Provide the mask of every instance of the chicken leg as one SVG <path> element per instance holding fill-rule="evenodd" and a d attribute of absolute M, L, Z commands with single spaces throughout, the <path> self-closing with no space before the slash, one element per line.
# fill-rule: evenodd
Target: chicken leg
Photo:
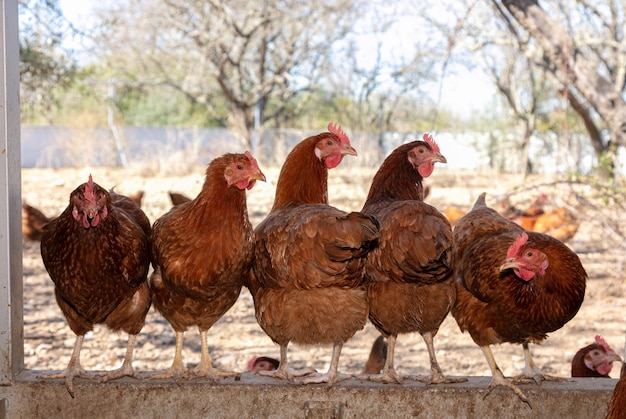
<path fill-rule="evenodd" d="M 102 377 L 101 381 L 104 382 L 126 376 L 137 378 L 133 369 L 132 364 L 133 353 L 137 335 L 129 335 L 126 353 L 123 363 L 121 367 L 115 370 L 106 372 L 102 372 L 97 374 L 98 376 Z"/>
<path fill-rule="evenodd" d="M 96 375 L 87 373 L 82 367 L 80 363 L 80 353 L 84 339 L 84 335 L 77 335 L 73 351 L 70 360 L 66 369 L 59 373 L 44 374 L 39 376 L 39 378 L 51 379 L 56 378 L 65 378 L 66 386 L 67 389 L 72 398 L 74 398 L 73 381 L 74 377 L 89 379 L 96 379 Z"/>
<path fill-rule="evenodd" d="M 358 379 L 365 380 L 387 383 L 397 383 L 401 384 L 403 382 L 402 378 L 395 369 L 394 364 L 394 355 L 397 336 L 391 333 L 387 338 L 387 354 L 382 374 L 357 376 Z"/>
<path fill-rule="evenodd" d="M 275 370 L 271 371 L 258 371 L 259 375 L 276 378 L 284 379 L 292 382 L 294 377 L 299 377 L 316 373 L 317 371 L 310 368 L 306 368 L 298 370 L 290 369 L 288 368 L 287 357 L 287 351 L 288 343 L 280 346 L 280 357 L 279 368 Z"/>
<path fill-rule="evenodd" d="M 513 379 L 517 382 L 526 382 L 532 380 L 538 385 L 540 385 L 542 380 L 545 381 L 564 381 L 564 378 L 556 377 L 541 373 L 541 371 L 536 366 L 533 360 L 530 352 L 528 343 L 523 343 L 523 350 L 525 362 L 525 366 L 520 375 Z"/>
<path fill-rule="evenodd" d="M 425 377 L 425 378 L 417 376 L 410 376 L 411 379 L 430 384 L 453 383 L 466 382 L 468 378 L 453 378 L 444 376 L 436 358 L 433 341 L 434 335 L 431 331 L 422 334 L 422 337 L 427 347 L 430 361 L 431 371 L 430 376 Z"/>
<path fill-rule="evenodd" d="M 169 378 L 173 378 L 177 379 L 183 376 L 186 370 L 182 362 L 182 349 L 184 337 L 184 332 L 180 331 L 176 331 L 176 341 L 175 356 L 172 364 L 169 370 L 163 373 L 152 375 L 149 377 L 154 379 Z"/>
<path fill-rule="evenodd" d="M 530 403 L 522 391 L 510 380 L 505 377 L 499 367 L 498 367 L 489 345 L 480 347 L 486 358 L 492 373 L 492 380 L 483 397 L 483 399 L 487 397 L 494 388 L 498 386 L 505 386 L 509 388 L 524 402 L 530 406 Z"/>
<path fill-rule="evenodd" d="M 306 378 L 302 381 L 303 384 L 322 383 L 326 383 L 330 386 L 339 381 L 345 380 L 351 377 L 347 375 L 339 374 L 338 371 L 339 360 L 343 344 L 341 343 L 336 343 L 333 345 L 333 349 L 331 361 L 328 372 L 326 374 L 322 374 Z"/>
<path fill-rule="evenodd" d="M 217 383 L 221 377 L 240 377 L 240 373 L 237 372 L 223 371 L 218 370 L 212 367 L 212 364 L 208 349 L 208 342 L 207 340 L 208 330 L 200 330 L 201 346 L 201 361 L 198 367 L 192 371 L 193 378 L 199 378 L 201 377 L 208 378 Z"/>

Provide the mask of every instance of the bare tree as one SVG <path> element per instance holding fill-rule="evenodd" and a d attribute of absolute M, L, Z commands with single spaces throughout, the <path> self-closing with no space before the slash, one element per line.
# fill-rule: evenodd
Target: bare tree
<path fill-rule="evenodd" d="M 350 32 L 357 15 L 357 9 L 351 0 L 327 2 L 288 0 L 275 1 L 219 0 L 130 0 L 124 7 L 112 8 L 101 13 L 106 29 L 101 38 L 112 65 L 138 77 L 150 77 L 181 91 L 192 101 L 204 104 L 212 115 L 227 114 L 226 125 L 241 137 L 243 143 L 252 147 L 254 128 L 266 124 L 274 127 L 297 116 L 306 104 L 304 93 L 317 89 L 322 75 L 333 68 L 334 53 L 333 46 Z"/>
<path fill-rule="evenodd" d="M 624 35 L 626 2 L 617 0 L 599 3 L 583 0 L 564 2 L 557 2 L 559 9 L 547 11 L 550 4 L 541 4 L 536 0 L 492 0 L 494 5 L 501 13 L 502 18 L 510 22 L 509 29 L 515 36 L 528 38 L 526 52 L 536 65 L 552 75 L 566 95 L 573 109 L 582 118 L 598 157 L 618 145 L 626 146 L 626 103 L 623 97 L 625 84 L 626 42 Z M 602 139 L 602 130 L 608 131 L 609 141 Z M 560 17 L 554 20 L 551 15 Z"/>

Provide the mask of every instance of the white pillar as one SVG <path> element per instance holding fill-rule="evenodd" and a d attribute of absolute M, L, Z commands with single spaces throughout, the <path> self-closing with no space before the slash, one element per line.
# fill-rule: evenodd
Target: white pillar
<path fill-rule="evenodd" d="M 18 0 L 3 0 L 0 4 L 0 98 L 0 385 L 11 384 L 13 376 L 23 369 L 23 299 L 22 266 L 21 203 L 21 157 L 19 96 L 20 92 L 18 24 Z"/>

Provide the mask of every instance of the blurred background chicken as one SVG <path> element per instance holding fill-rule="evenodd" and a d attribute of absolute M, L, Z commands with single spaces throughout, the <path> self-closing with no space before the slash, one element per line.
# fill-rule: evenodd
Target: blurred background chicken
<path fill-rule="evenodd" d="M 497 212 L 518 224 L 526 230 L 540 233 L 544 233 L 549 235 L 564 243 L 570 241 L 576 234 L 580 226 L 580 220 L 573 210 L 563 206 L 558 206 L 551 208 L 546 207 L 549 201 L 548 195 L 541 193 L 526 208 L 522 209 L 518 208 L 511 204 L 508 198 L 501 199 L 494 207 Z M 453 227 L 466 212 L 461 208 L 457 206 L 446 206 L 443 211 Z"/>
<path fill-rule="evenodd" d="M 577 351 L 572 360 L 571 367 L 571 377 L 608 377 L 613 367 L 613 363 L 617 361 L 622 362 L 621 358 L 600 335 L 595 335 L 595 342 L 582 348 Z"/>
<path fill-rule="evenodd" d="M 181 193 L 170 191 L 168 193 L 172 206 L 177 206 L 186 202 L 191 201 L 191 198 Z"/>
<path fill-rule="evenodd" d="M 33 207 L 25 202 L 22 202 L 22 233 L 27 238 L 34 241 L 40 241 L 43 233 L 43 227 L 51 221 L 42 211 L 37 208 Z"/>

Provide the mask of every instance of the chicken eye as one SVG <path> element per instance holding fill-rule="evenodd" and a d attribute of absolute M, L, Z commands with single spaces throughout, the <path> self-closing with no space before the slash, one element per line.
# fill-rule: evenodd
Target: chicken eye
<path fill-rule="evenodd" d="M 243 170 L 243 166 L 240 164 L 238 164 L 237 167 L 238 170 Z"/>
<path fill-rule="evenodd" d="M 533 252 L 529 252 L 531 251 L 527 252 L 526 256 L 529 258 L 533 256 Z"/>
<path fill-rule="evenodd" d="M 424 149 L 423 148 L 419 148 L 418 151 L 420 154 L 424 153 Z"/>
<path fill-rule="evenodd" d="M 332 140 L 328 140 L 327 143 L 328 146 L 333 145 L 333 141 Z"/>

